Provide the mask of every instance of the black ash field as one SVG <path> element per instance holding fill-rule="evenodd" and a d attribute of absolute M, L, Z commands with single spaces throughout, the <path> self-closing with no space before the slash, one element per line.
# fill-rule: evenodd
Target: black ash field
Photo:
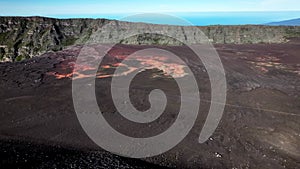
<path fill-rule="evenodd" d="M 193 54 L 185 46 L 156 46 L 173 52 L 184 58 L 200 83 L 201 105 L 200 112 L 195 125 L 189 134 L 181 143 L 171 150 L 159 156 L 139 160 L 120 157 L 109 153 L 96 146 L 83 131 L 76 117 L 72 101 L 71 79 L 74 74 L 79 80 L 84 78 L 84 74 L 76 74 L 73 64 L 82 46 L 73 46 L 59 52 L 49 52 L 38 57 L 18 62 L 8 62 L 0 63 L 0 159 L 0 168 L 154 168 L 158 167 L 183 168 L 300 168 L 300 39 L 294 39 L 287 43 L 277 44 L 233 44 L 215 45 L 225 68 L 228 88 L 225 111 L 220 124 L 215 132 L 207 142 L 200 145 L 197 141 L 210 104 L 210 85 L 207 74 L 203 65 L 193 61 Z M 96 92 L 98 100 L 105 103 L 100 105 L 107 120 L 114 128 L 123 133 L 134 136 L 154 135 L 163 131 L 169 127 L 176 118 L 179 92 L 174 80 L 157 69 L 153 69 L 142 72 L 133 79 L 130 91 L 132 102 L 140 110 L 145 110 L 149 105 L 147 96 L 153 87 L 164 89 L 170 101 L 164 115 L 149 125 L 134 124 L 122 119 L 116 110 L 111 99 L 110 89 L 111 75 L 116 66 L 120 66 L 118 58 L 150 46 L 136 45 L 120 45 L 115 47 L 99 69 L 100 74 L 96 80 Z M 158 64 L 143 60 L 149 64 Z M 177 74 L 182 73 L 179 68 Z"/>

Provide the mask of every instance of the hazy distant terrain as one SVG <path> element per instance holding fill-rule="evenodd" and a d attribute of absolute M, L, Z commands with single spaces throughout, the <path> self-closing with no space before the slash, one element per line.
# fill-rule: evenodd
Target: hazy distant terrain
<path fill-rule="evenodd" d="M 269 23 L 267 25 L 282 26 L 300 26 L 300 18 L 296 19 L 282 21 Z"/>

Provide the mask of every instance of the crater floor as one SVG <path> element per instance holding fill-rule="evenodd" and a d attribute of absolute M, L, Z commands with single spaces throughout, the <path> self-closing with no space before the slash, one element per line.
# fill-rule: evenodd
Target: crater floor
<path fill-rule="evenodd" d="M 130 87 L 130 97 L 133 104 L 138 110 L 145 110 L 149 108 L 148 94 L 154 87 L 164 90 L 169 101 L 163 116 L 148 124 L 137 124 L 124 120 L 116 110 L 111 98 L 110 83 L 113 76 L 128 76 L 136 67 L 120 64 L 122 60 L 135 51 L 150 47 L 158 47 L 175 53 L 184 60 L 197 78 L 201 100 L 199 115 L 194 126 L 186 138 L 170 151 L 158 156 L 139 160 L 120 157 L 103 150 L 92 142 L 81 128 L 75 113 L 72 100 L 72 77 L 85 83 L 91 69 L 87 65 L 75 69 L 74 64 L 82 46 L 73 46 L 62 51 L 45 53 L 39 57 L 19 62 L 12 63 L 6 62 L 0 64 L 0 157 L 0 166 L 4 168 L 67 168 L 77 167 L 94 168 L 152 168 L 156 167 L 185 168 L 300 168 L 300 55 L 300 41 L 296 39 L 288 43 L 282 44 L 215 45 L 224 67 L 227 80 L 227 99 L 222 120 L 214 134 L 203 144 L 198 144 L 198 138 L 210 105 L 210 84 L 206 70 L 202 63 L 197 60 L 192 52 L 183 46 L 148 46 L 120 45 L 111 50 L 97 70 L 96 89 L 97 100 L 105 118 L 118 131 L 131 136 L 152 136 L 167 130 L 177 117 L 180 93 L 172 76 L 176 78 L 185 78 L 185 71 L 184 66 L 176 62 L 157 56 L 156 60 L 138 57 L 132 60 L 147 67 L 134 78 Z M 119 66 L 125 69 L 122 74 L 114 75 L 114 69 Z M 97 50 L 100 46 L 94 46 Z"/>

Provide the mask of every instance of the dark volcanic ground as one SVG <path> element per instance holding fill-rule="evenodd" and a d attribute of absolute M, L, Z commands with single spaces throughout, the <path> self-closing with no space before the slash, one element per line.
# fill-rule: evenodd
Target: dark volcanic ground
<path fill-rule="evenodd" d="M 198 144 L 198 138 L 210 104 L 210 84 L 204 66 L 196 60 L 192 53 L 185 47 L 159 47 L 173 52 L 185 59 L 200 83 L 201 106 L 198 118 L 193 128 L 189 134 L 181 143 L 171 150 L 159 156 L 139 160 L 120 157 L 109 153 L 96 146 L 88 137 L 81 128 L 74 111 L 72 100 L 71 76 L 78 77 L 79 81 L 84 76 L 73 71 L 73 63 L 82 47 L 75 46 L 59 52 L 47 53 L 39 57 L 21 62 L 0 64 L 0 117 L 0 168 L 7 168 L 155 168 L 159 166 L 174 168 L 300 168 L 300 47 L 300 41 L 296 39 L 286 44 L 220 45 L 215 46 L 222 60 L 226 73 L 228 89 L 225 111 L 220 124 L 215 132 L 209 140 L 202 144 Z M 168 100 L 168 105 L 163 116 L 147 125 L 136 124 L 125 120 L 119 115 L 112 103 L 110 92 L 111 73 L 123 57 L 133 52 L 150 46 L 131 46 L 121 45 L 114 48 L 108 55 L 99 69 L 99 75 L 96 81 L 96 92 L 98 101 L 102 103 L 100 107 L 107 120 L 116 130 L 131 136 L 150 136 L 155 135 L 167 129 L 176 118 L 178 107 L 178 99 L 179 93 L 173 79 L 156 69 L 147 70 L 136 76 L 132 82 L 130 90 L 130 98 L 138 110 L 146 110 L 149 106 L 147 96 L 153 87 L 165 90 Z M 139 61 L 151 65 L 158 65 L 149 61 Z"/>

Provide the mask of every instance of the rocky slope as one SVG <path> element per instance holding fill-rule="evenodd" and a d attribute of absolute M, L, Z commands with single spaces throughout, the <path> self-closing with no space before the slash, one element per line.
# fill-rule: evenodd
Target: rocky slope
<path fill-rule="evenodd" d="M 17 61 L 37 56 L 47 51 L 55 51 L 60 50 L 67 46 L 85 43 L 95 31 L 100 30 L 106 24 L 112 22 L 114 27 L 108 32 L 105 32 L 104 36 L 100 37 L 102 43 L 113 43 L 117 39 L 126 35 L 132 28 L 144 30 L 160 29 L 162 34 L 166 31 L 171 32 L 175 38 L 182 37 L 193 37 L 193 39 L 185 39 L 190 43 L 201 43 L 201 38 L 198 38 L 195 34 L 196 27 L 188 27 L 176 26 L 158 25 L 139 23 L 133 23 L 107 20 L 103 19 L 58 19 L 39 17 L 0 17 L 0 61 Z M 263 26 L 245 25 L 247 26 L 215 26 L 199 27 L 206 35 L 212 43 L 221 44 L 233 43 L 234 44 L 257 43 L 281 43 L 285 42 L 292 37 L 300 37 L 300 27 L 293 26 L 285 27 Z M 120 43 L 129 44 L 148 44 L 171 45 L 178 45 L 182 43 L 169 37 L 157 35 L 142 34 L 121 40 Z"/>

